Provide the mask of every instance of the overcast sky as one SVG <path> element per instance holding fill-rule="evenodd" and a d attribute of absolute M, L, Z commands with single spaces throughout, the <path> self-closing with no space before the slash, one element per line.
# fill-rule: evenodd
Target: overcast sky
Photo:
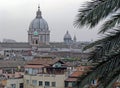
<path fill-rule="evenodd" d="M 35 18 L 37 9 L 38 9 L 38 4 L 40 4 L 40 8 L 42 12 L 42 16 L 47 22 L 49 26 L 50 32 L 50 41 L 63 41 L 63 38 L 67 30 L 68 30 L 72 37 L 75 35 L 76 35 L 77 39 L 77 41 L 89 41 L 93 39 L 94 40 L 98 37 L 97 32 L 97 30 L 89 30 L 86 28 L 82 28 L 80 29 L 74 28 L 73 23 L 75 20 L 77 13 L 78 15 L 78 10 L 83 3 L 89 0 L 0 0 L 0 40 L 1 42 L 3 38 L 9 39 L 13 39 L 17 41 L 22 42 L 27 41 L 28 35 L 27 37 L 27 32 L 29 29 L 29 25 L 31 21 Z"/>

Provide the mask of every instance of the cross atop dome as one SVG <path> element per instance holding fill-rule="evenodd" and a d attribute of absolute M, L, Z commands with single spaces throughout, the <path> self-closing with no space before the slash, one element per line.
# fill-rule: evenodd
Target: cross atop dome
<path fill-rule="evenodd" d="M 40 5 L 38 5 L 38 9 L 40 9 Z"/>

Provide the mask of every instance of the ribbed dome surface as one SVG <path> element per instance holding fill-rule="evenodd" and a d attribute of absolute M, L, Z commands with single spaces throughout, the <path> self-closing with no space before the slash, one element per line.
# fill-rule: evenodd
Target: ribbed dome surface
<path fill-rule="evenodd" d="M 46 30 L 48 30 L 48 25 L 46 21 L 42 18 L 35 18 L 31 23 L 29 27 L 29 29 L 39 29 L 43 31 Z"/>
<path fill-rule="evenodd" d="M 32 29 L 34 32 L 34 28 L 35 29 L 42 31 L 45 31 L 49 29 L 48 26 L 47 22 L 42 18 L 42 13 L 41 15 L 40 7 L 38 7 L 38 11 L 36 13 L 36 18 L 32 20 L 32 21 L 29 26 L 29 28 L 32 32 Z"/>

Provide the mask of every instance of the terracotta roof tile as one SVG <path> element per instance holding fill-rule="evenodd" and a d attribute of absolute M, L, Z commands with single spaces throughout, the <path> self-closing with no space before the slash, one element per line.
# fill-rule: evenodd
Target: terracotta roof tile
<path fill-rule="evenodd" d="M 59 61 L 63 63 L 60 59 L 52 59 L 48 58 L 50 59 L 46 58 L 36 58 L 27 63 L 27 65 L 39 65 L 48 66 L 52 65 L 57 62 Z"/>
<path fill-rule="evenodd" d="M 72 81 L 77 81 L 77 78 L 68 78 L 64 81 L 74 82 Z"/>
<path fill-rule="evenodd" d="M 6 60 L 8 61 L 3 60 L 1 61 L 0 62 L 0 67 L 3 68 L 11 67 L 15 67 L 19 66 L 24 67 L 24 66 L 26 62 L 24 61 L 16 61 Z"/>
<path fill-rule="evenodd" d="M 74 72 L 69 76 L 72 77 L 77 77 L 81 76 L 86 72 L 80 71 L 76 71 Z"/>
<path fill-rule="evenodd" d="M 39 65 L 26 65 L 25 68 L 38 68 L 43 67 L 45 66 Z"/>

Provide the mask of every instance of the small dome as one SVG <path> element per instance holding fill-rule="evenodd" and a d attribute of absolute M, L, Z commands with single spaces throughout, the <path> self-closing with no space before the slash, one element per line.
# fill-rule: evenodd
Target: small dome
<path fill-rule="evenodd" d="M 67 32 L 69 31 L 67 31 L 64 37 L 64 39 L 71 39 L 71 35 Z"/>
<path fill-rule="evenodd" d="M 34 29 L 41 30 L 39 31 L 44 31 L 49 29 L 47 22 L 42 18 L 41 14 L 40 7 L 38 7 L 38 11 L 36 13 L 36 18 L 32 20 L 32 21 L 29 26 L 29 28 L 32 32 L 32 29 L 34 32 Z"/>

